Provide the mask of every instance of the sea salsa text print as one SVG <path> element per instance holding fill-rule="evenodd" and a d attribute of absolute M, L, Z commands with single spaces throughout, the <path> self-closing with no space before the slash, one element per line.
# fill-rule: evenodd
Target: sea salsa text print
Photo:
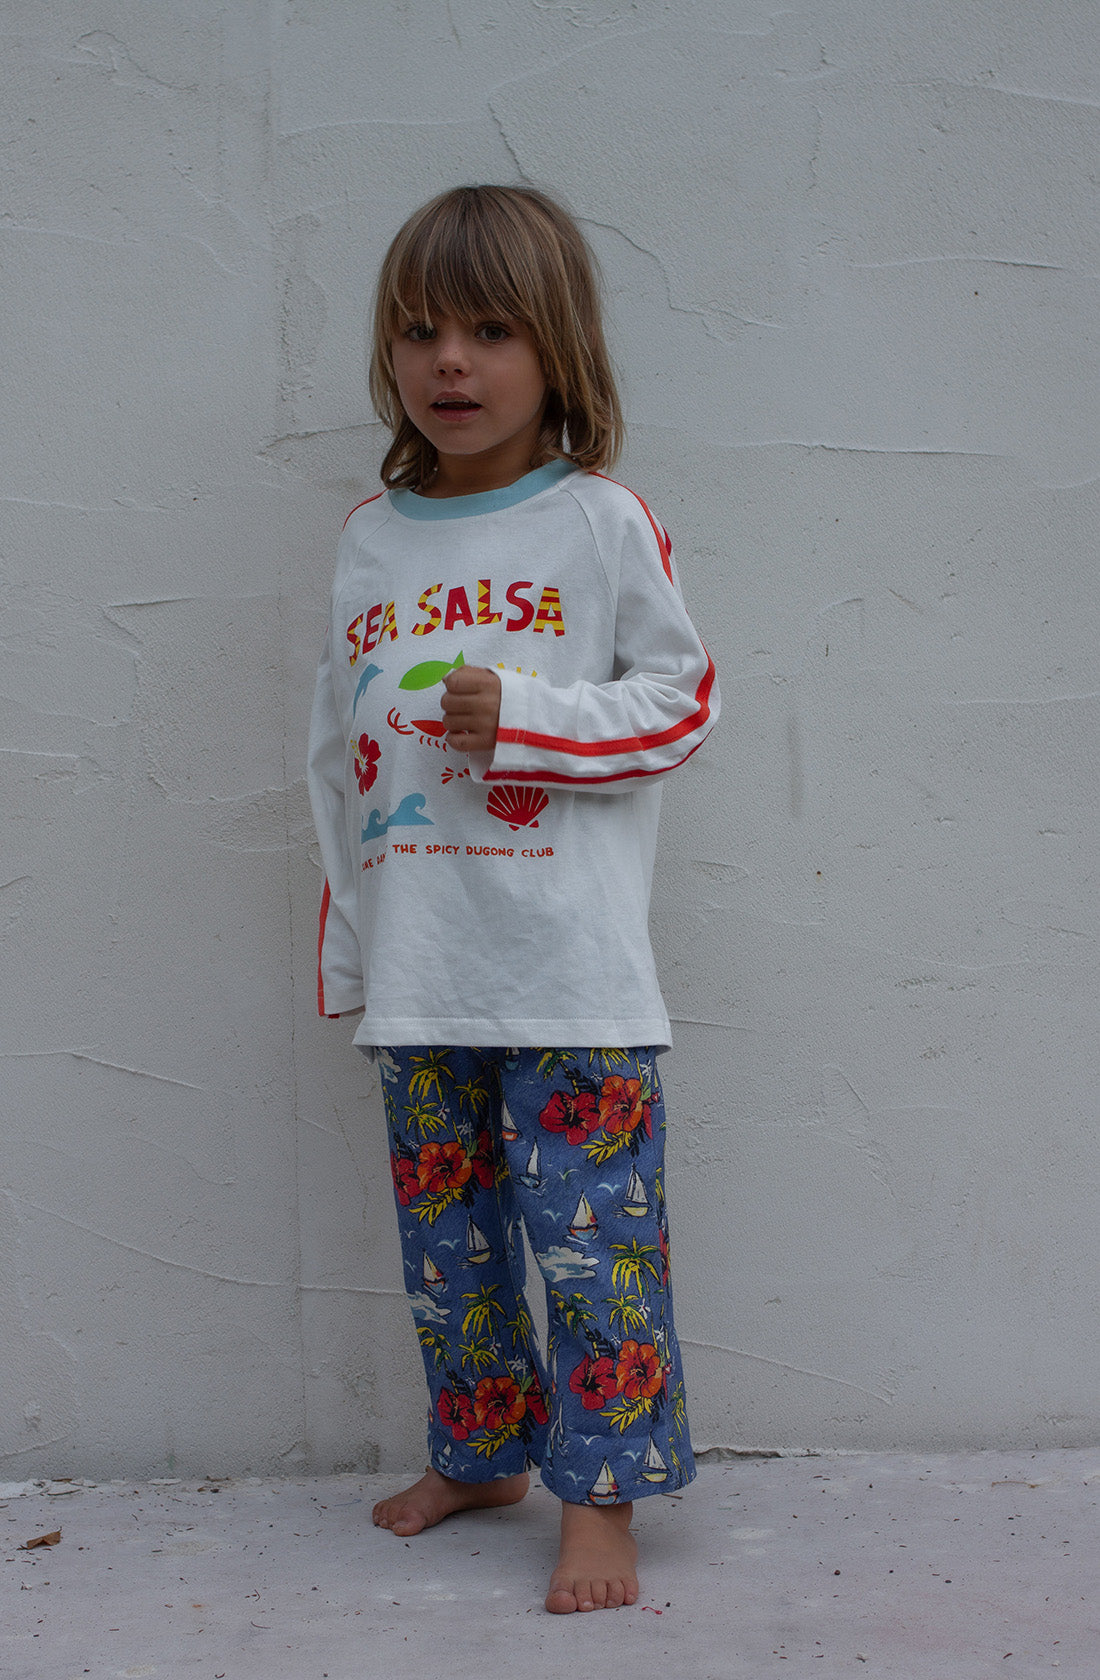
<path fill-rule="evenodd" d="M 556 586 L 543 586 L 537 603 L 527 594 L 536 588 L 534 582 L 519 580 L 508 585 L 503 594 L 504 606 L 494 607 L 491 579 L 479 579 L 476 586 L 476 607 L 472 607 L 467 589 L 461 585 L 450 588 L 444 598 L 442 582 L 425 588 L 416 606 L 423 616 L 409 627 L 411 634 L 425 637 L 441 625 L 448 631 L 460 626 L 481 627 L 502 624 L 504 631 L 519 631 L 530 627 L 533 633 L 551 632 L 556 637 L 566 634 L 560 594 Z M 369 611 L 360 614 L 347 626 L 346 637 L 349 647 L 349 665 L 355 666 L 361 654 L 371 653 L 383 640 L 398 641 L 400 633 L 394 601 L 374 604 Z M 505 618 L 505 607 L 512 609 Z"/>

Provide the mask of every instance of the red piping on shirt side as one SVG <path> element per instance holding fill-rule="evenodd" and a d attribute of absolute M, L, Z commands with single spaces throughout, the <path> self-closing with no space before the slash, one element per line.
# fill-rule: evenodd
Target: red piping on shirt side
<path fill-rule="evenodd" d="M 597 472 L 592 475 L 601 478 L 626 490 L 637 500 L 645 513 L 656 538 L 661 556 L 663 568 L 670 583 L 674 581 L 671 566 L 671 540 L 667 532 L 657 521 L 645 502 L 635 491 L 602 473 Z"/>
<path fill-rule="evenodd" d="M 384 495 L 385 491 L 383 490 L 370 497 L 369 497 L 352 509 L 344 523 L 343 529 L 353 516 L 355 512 L 359 511 L 361 507 L 365 506 Z"/>
<path fill-rule="evenodd" d="M 324 886 L 319 919 L 318 952 L 317 989 L 318 1012 L 320 1016 L 325 1017 L 327 1013 L 325 1005 L 322 969 L 322 959 L 325 931 L 331 895 L 327 877 Z"/>
<path fill-rule="evenodd" d="M 613 754 L 644 751 L 669 744 L 703 726 L 709 717 L 709 694 L 716 678 L 715 666 L 708 653 L 708 668 L 695 694 L 696 709 L 691 716 L 657 734 L 607 741 L 579 741 L 505 728 L 498 731 L 498 739 L 510 744 L 525 745 L 575 756 L 609 756 Z"/>

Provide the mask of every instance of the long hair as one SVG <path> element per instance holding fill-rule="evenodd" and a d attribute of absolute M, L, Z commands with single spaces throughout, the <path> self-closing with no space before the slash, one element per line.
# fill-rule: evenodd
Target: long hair
<path fill-rule="evenodd" d="M 603 333 L 596 262 L 571 216 L 549 196 L 531 188 L 482 185 L 455 188 L 430 201 L 409 219 L 392 242 L 381 268 L 375 303 L 369 390 L 378 413 L 394 435 L 380 474 L 389 487 L 419 488 L 429 484 L 437 468 L 437 450 L 412 424 L 401 405 L 391 355 L 391 341 L 413 321 L 431 325 L 434 316 L 451 316 L 467 322 L 486 317 L 520 321 L 530 330 L 548 393 L 533 466 L 560 457 L 590 471 L 610 467 L 621 449 L 623 429 L 620 406 Z"/>

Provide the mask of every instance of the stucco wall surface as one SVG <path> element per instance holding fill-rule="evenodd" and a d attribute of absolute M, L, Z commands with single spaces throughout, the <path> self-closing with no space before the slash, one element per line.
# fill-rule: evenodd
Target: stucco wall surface
<path fill-rule="evenodd" d="M 383 442 L 365 396 L 363 320 L 385 243 L 414 205 L 459 181 L 529 179 L 565 195 L 602 260 L 630 430 L 624 476 L 672 528 L 687 594 L 724 680 L 724 722 L 667 795 L 652 925 L 678 1044 L 665 1063 L 678 1305 L 699 1446 L 909 1448 L 1094 1444 L 1100 1437 L 1097 761 L 1100 712 L 1097 593 L 1100 28 L 1092 0 L 858 1 L 650 0 L 7 1 L 2 11 L 3 257 L 7 370 L 0 519 L 3 733 L 0 1477 L 417 1465 L 423 1455 L 418 1356 L 402 1293 L 377 1092 L 344 1024 L 315 1019 L 313 962 L 320 878 L 302 777 L 309 703 L 337 534 L 348 509 L 374 489 Z"/>

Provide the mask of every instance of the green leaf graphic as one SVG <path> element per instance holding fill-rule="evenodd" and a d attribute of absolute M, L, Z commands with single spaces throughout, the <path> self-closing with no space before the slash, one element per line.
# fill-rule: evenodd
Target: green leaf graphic
<path fill-rule="evenodd" d="M 413 691 L 427 689 L 439 683 L 454 669 L 461 667 L 465 663 L 461 651 L 453 663 L 439 661 L 430 661 L 419 663 L 406 672 L 399 682 L 398 688 L 408 691 Z"/>

